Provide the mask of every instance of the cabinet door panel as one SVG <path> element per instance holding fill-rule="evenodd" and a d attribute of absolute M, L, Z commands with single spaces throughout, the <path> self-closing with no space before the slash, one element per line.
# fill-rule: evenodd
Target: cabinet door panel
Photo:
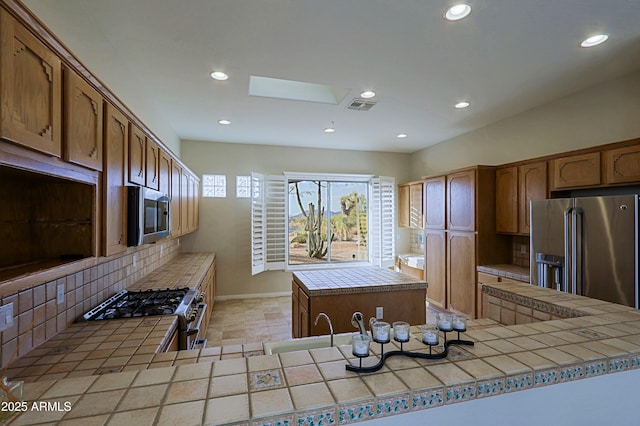
<path fill-rule="evenodd" d="M 424 216 L 425 228 L 432 229 L 445 229 L 446 224 L 445 221 L 446 201 L 445 197 L 446 179 L 445 175 L 440 177 L 432 178 L 425 180 L 423 184 L 424 196 Z"/>
<path fill-rule="evenodd" d="M 146 168 L 145 173 L 145 186 L 152 189 L 159 190 L 159 173 L 160 157 L 159 146 L 152 140 L 146 137 L 146 155 L 145 164 Z"/>
<path fill-rule="evenodd" d="M 601 181 L 600 170 L 600 152 L 592 153 L 561 158 L 553 160 L 553 170 L 554 174 L 553 183 L 553 189 L 559 189 L 599 185 Z"/>
<path fill-rule="evenodd" d="M 125 116 L 109 104 L 105 107 L 104 134 L 104 161 L 103 182 L 104 186 L 103 193 L 103 213 L 104 255 L 108 256 L 125 251 L 127 247 L 127 197 L 125 184 L 126 149 L 128 145 L 128 121 Z"/>
<path fill-rule="evenodd" d="M 162 149 L 160 149 L 159 158 L 159 191 L 165 194 L 170 194 L 171 184 L 171 159 L 167 153 Z"/>
<path fill-rule="evenodd" d="M 410 185 L 410 204 L 410 227 L 416 229 L 423 229 L 423 188 L 422 183 L 416 183 Z"/>
<path fill-rule="evenodd" d="M 170 186 L 171 190 L 170 194 L 171 198 L 171 234 L 174 236 L 179 236 L 183 234 L 182 227 L 182 187 L 181 183 L 182 175 L 182 169 L 179 163 L 172 160 L 171 177 L 171 181 Z"/>
<path fill-rule="evenodd" d="M 410 227 L 410 189 L 409 185 L 398 185 L 398 227 Z"/>
<path fill-rule="evenodd" d="M 520 166 L 519 169 L 519 207 L 520 211 L 519 218 L 519 232 L 522 234 L 530 234 L 530 200 L 543 200 L 547 198 L 547 162 L 539 162 Z"/>
<path fill-rule="evenodd" d="M 64 160 L 95 170 L 102 171 L 103 139 L 103 100 L 100 94 L 72 71 L 66 69 L 65 74 L 64 104 L 65 108 Z"/>
<path fill-rule="evenodd" d="M 627 147 L 613 150 L 605 151 L 604 154 L 606 169 L 606 184 L 631 183 L 640 182 L 640 145 Z"/>
<path fill-rule="evenodd" d="M 509 167 L 496 170 L 496 232 L 503 233 L 518 233 L 518 167 Z"/>
<path fill-rule="evenodd" d="M 475 170 L 469 170 L 453 174 L 447 176 L 447 229 L 451 230 L 466 231 L 475 231 Z"/>
<path fill-rule="evenodd" d="M 0 8 L 0 36 L 1 40 L 0 55 L 0 73 L 2 80 L 0 87 L 0 106 L 1 116 L 0 137 L 56 157 L 62 157 L 62 82 L 61 61 L 34 37 L 7 12 Z"/>
<path fill-rule="evenodd" d="M 445 231 L 427 229 L 425 232 L 425 251 L 426 255 L 425 268 L 425 280 L 428 282 L 427 295 L 429 302 L 441 308 L 446 309 L 446 235 Z"/>
<path fill-rule="evenodd" d="M 132 183 L 144 186 L 145 184 L 145 173 L 146 169 L 145 158 L 146 151 L 145 136 L 143 132 L 136 125 L 130 124 L 129 147 L 129 181 Z"/>
<path fill-rule="evenodd" d="M 475 237 L 473 233 L 459 232 L 461 233 L 449 233 L 447 244 L 447 287 L 448 309 L 465 314 L 471 318 L 475 318 L 476 298 L 477 283 L 476 282 L 476 268 Z"/>

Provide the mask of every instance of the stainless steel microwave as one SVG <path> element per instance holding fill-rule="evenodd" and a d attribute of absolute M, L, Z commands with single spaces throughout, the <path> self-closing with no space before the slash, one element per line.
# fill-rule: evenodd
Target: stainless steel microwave
<path fill-rule="evenodd" d="M 136 246 L 155 242 L 170 235 L 170 200 L 168 195 L 155 190 L 138 186 L 128 186 L 128 246 Z"/>

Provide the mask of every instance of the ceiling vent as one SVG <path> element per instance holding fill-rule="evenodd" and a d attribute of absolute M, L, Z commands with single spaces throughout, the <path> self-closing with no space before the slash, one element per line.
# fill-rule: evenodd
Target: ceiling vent
<path fill-rule="evenodd" d="M 354 98 L 351 102 L 347 107 L 347 109 L 361 111 L 368 111 L 378 102 L 358 98 Z"/>

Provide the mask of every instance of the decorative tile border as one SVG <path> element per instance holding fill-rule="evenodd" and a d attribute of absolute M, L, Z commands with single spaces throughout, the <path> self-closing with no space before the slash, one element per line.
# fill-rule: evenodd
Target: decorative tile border
<path fill-rule="evenodd" d="M 486 397 L 491 396 L 499 395 L 505 393 L 505 381 L 504 377 L 499 379 L 492 379 L 478 382 L 476 386 L 476 394 L 478 399 Z"/>
<path fill-rule="evenodd" d="M 554 369 L 549 369 L 551 370 L 546 370 L 534 372 L 533 377 L 533 383 L 534 387 L 544 386 L 558 383 L 559 379 L 558 372 Z"/>
<path fill-rule="evenodd" d="M 410 411 L 411 407 L 411 398 L 409 393 L 393 397 L 383 398 L 379 398 L 376 407 L 376 417 L 382 417 L 398 414 L 404 413 Z"/>
<path fill-rule="evenodd" d="M 440 389 L 418 392 L 414 392 L 412 399 L 412 410 L 416 411 L 434 407 L 443 405 L 444 403 L 443 394 L 444 392 L 442 388 L 438 388 Z"/>
<path fill-rule="evenodd" d="M 603 361 L 597 361 L 588 363 L 584 365 L 584 371 L 585 377 L 592 377 L 601 375 L 607 373 L 607 365 L 606 361 L 602 360 Z"/>
<path fill-rule="evenodd" d="M 365 401 L 361 401 L 357 403 L 341 405 L 338 409 L 339 424 L 350 424 L 365 420 L 373 419 L 375 416 L 376 405 L 374 399 L 370 399 Z"/>
<path fill-rule="evenodd" d="M 449 387 L 446 389 L 445 404 L 449 404 L 454 403 L 468 401 L 476 398 L 476 387 L 474 383 L 469 384 L 464 384 L 459 386 Z"/>
<path fill-rule="evenodd" d="M 293 426 L 294 424 L 293 419 L 293 415 L 285 415 L 285 416 L 267 419 L 263 419 L 257 420 L 252 422 L 252 426 Z"/>
<path fill-rule="evenodd" d="M 558 369 L 558 382 L 564 382 L 571 381 L 579 379 L 584 378 L 585 375 L 583 366 L 570 366 L 564 367 Z"/>
<path fill-rule="evenodd" d="M 609 373 L 611 373 L 629 370 L 631 367 L 631 363 L 628 357 L 618 357 L 616 358 L 609 359 L 608 365 L 609 365 L 608 369 Z"/>
<path fill-rule="evenodd" d="M 296 418 L 296 426 L 316 426 L 333 425 L 337 424 L 336 411 L 334 407 L 324 409 L 308 411 L 298 415 Z"/>
<path fill-rule="evenodd" d="M 505 393 L 513 392 L 528 389 L 533 387 L 533 381 L 531 372 L 526 374 L 523 374 L 512 376 L 507 377 L 505 381 Z"/>

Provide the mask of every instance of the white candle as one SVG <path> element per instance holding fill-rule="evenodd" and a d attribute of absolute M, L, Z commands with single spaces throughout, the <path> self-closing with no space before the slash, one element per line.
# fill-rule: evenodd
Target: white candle
<path fill-rule="evenodd" d="M 442 320 L 438 321 L 438 326 L 440 330 L 447 331 L 451 331 L 452 329 L 452 325 L 451 321 L 447 320 Z"/>
<path fill-rule="evenodd" d="M 466 325 L 464 321 L 465 320 L 459 319 L 455 319 L 453 325 L 454 330 L 461 331 L 465 331 L 466 329 Z"/>
<path fill-rule="evenodd" d="M 438 342 L 438 335 L 434 332 L 430 330 L 428 331 L 423 332 L 423 342 L 427 344 L 437 344 Z"/>
<path fill-rule="evenodd" d="M 385 327 L 380 327 L 376 329 L 376 340 L 381 341 L 385 341 L 389 340 L 389 329 Z"/>
<path fill-rule="evenodd" d="M 355 355 L 367 356 L 369 353 L 369 340 L 368 336 L 360 335 L 355 335 L 352 339 L 352 348 Z"/>
<path fill-rule="evenodd" d="M 395 330 L 395 336 L 398 340 L 405 341 L 403 340 L 408 340 L 409 336 L 408 337 L 408 332 L 406 329 L 402 328 L 397 328 L 399 329 Z"/>

